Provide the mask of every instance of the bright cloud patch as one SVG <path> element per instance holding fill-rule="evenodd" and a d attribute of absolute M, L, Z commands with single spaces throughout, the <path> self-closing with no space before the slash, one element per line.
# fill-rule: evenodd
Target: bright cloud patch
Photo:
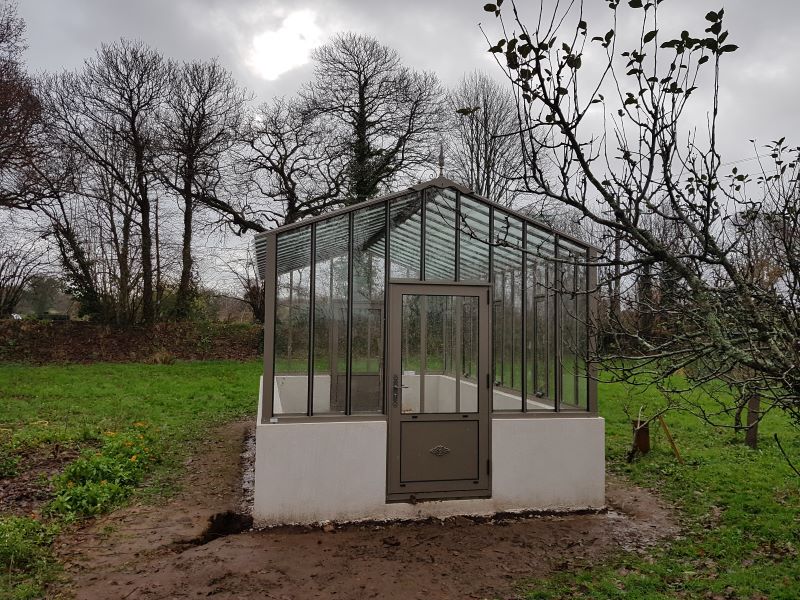
<path fill-rule="evenodd" d="M 254 37 L 246 62 L 249 67 L 258 75 L 267 80 L 274 80 L 290 70 L 303 65 L 309 61 L 311 50 L 322 42 L 323 32 L 315 22 L 317 14 L 312 10 L 305 9 L 290 13 L 283 21 L 277 30 L 263 32 Z"/>

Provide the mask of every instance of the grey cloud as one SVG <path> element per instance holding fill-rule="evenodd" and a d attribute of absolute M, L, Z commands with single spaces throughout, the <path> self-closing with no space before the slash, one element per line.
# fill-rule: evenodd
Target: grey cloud
<path fill-rule="evenodd" d="M 436 72 L 447 85 L 456 82 L 466 71 L 496 69 L 485 53 L 485 42 L 477 24 L 482 21 L 490 35 L 498 34 L 493 16 L 482 11 L 483 0 L 409 0 L 386 2 L 366 2 L 362 0 L 272 1 L 252 0 L 23 0 L 18 8 L 28 24 L 28 64 L 33 71 L 75 68 L 102 42 L 125 37 L 140 38 L 171 57 L 182 60 L 217 56 L 253 92 L 258 103 L 274 96 L 292 94 L 310 75 L 311 67 L 307 65 L 288 72 L 272 83 L 259 79 L 245 66 L 242 54 L 256 33 L 279 26 L 282 14 L 305 8 L 316 10 L 319 24 L 329 30 L 336 25 L 372 35 L 398 50 L 410 66 Z M 794 67 L 800 55 L 800 3 L 793 0 L 777 0 L 770 2 L 730 2 L 726 8 L 727 27 L 740 50 L 727 58 L 723 71 L 721 137 L 727 160 L 734 160 L 753 153 L 746 140 L 755 137 L 764 142 L 782 135 L 800 138 L 800 112 L 794 107 L 800 86 Z M 720 0 L 669 0 L 662 4 L 662 27 L 700 32 L 706 11 L 720 9 Z M 606 2 L 599 0 L 586 0 L 587 21 L 604 17 Z M 539 3 L 531 0 L 520 0 L 519 7 L 533 19 Z M 631 26 L 623 20 L 620 28 Z"/>

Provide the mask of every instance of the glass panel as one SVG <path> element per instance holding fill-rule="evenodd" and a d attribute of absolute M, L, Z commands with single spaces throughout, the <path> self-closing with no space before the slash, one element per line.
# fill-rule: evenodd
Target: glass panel
<path fill-rule="evenodd" d="M 314 353 L 313 414 L 344 413 L 346 408 L 347 344 L 349 217 L 345 215 L 317 223 L 315 236 L 314 327 Z"/>
<path fill-rule="evenodd" d="M 556 279 L 556 269 L 557 265 L 554 261 L 545 265 L 546 287 L 546 297 L 545 302 L 548 319 L 546 324 L 547 336 L 547 345 L 546 349 L 547 365 L 547 376 L 548 396 L 555 402 L 558 391 L 557 389 L 558 357 L 556 323 L 556 299 L 557 295 L 556 290 L 558 283 Z"/>
<path fill-rule="evenodd" d="M 351 413 L 381 413 L 383 408 L 383 344 L 384 322 L 385 250 L 386 205 L 379 205 L 355 212 L 353 235 L 353 291 L 351 389 Z"/>
<path fill-rule="evenodd" d="M 540 259 L 534 260 L 528 256 L 527 268 L 526 295 L 527 300 L 526 329 L 526 368 L 527 380 L 526 385 L 527 401 L 526 410 L 530 411 L 541 410 L 555 410 L 555 402 L 548 396 L 547 381 L 547 313 L 544 264 Z"/>
<path fill-rule="evenodd" d="M 273 409 L 274 414 L 307 414 L 310 323 L 309 313 L 310 309 L 310 228 L 302 228 L 279 235 L 277 242 L 277 252 L 276 265 L 278 274 L 276 292 Z"/>
<path fill-rule="evenodd" d="M 479 297 L 456 297 L 456 342 L 460 347 L 460 369 L 454 370 L 454 374 L 459 379 L 458 388 L 458 412 L 478 412 L 478 389 L 479 333 Z"/>
<path fill-rule="evenodd" d="M 404 295 L 402 309 L 401 369 L 402 373 L 402 412 L 407 413 L 453 413 L 478 412 L 478 389 L 477 384 L 479 341 L 479 298 L 473 296 L 417 295 Z"/>
<path fill-rule="evenodd" d="M 404 413 L 422 413 L 421 383 L 423 362 L 422 357 L 421 336 L 424 297 L 417 295 L 403 295 L 401 322 L 401 382 L 402 386 L 401 393 L 402 404 L 400 409 Z"/>
<path fill-rule="evenodd" d="M 455 214 L 456 201 L 455 194 L 449 190 L 428 190 L 426 194 L 425 233 L 425 280 L 455 280 Z"/>
<path fill-rule="evenodd" d="M 577 333 L 576 362 L 578 393 L 577 402 L 580 407 L 588 410 L 588 374 L 587 370 L 588 348 L 588 301 L 587 278 L 587 265 L 577 265 L 577 310 L 576 325 Z M 587 256 L 581 256 L 580 260 L 587 260 Z"/>
<path fill-rule="evenodd" d="M 420 279 L 421 242 L 421 212 L 422 204 L 420 194 L 416 192 L 405 197 L 390 202 L 390 277 L 395 278 Z"/>
<path fill-rule="evenodd" d="M 548 326 L 553 314 L 552 308 L 548 303 L 548 287 L 550 283 L 547 278 L 547 268 L 552 265 L 553 242 L 529 225 L 527 229 L 526 278 L 526 311 L 526 363 L 527 383 L 526 387 L 528 411 L 555 409 L 554 397 L 548 393 L 548 369 L 552 345 L 548 336 Z"/>
<path fill-rule="evenodd" d="M 455 412 L 456 406 L 455 379 L 452 372 L 453 358 L 455 352 L 453 303 L 451 296 L 426 296 L 424 301 L 425 327 L 424 349 L 425 363 L 422 373 L 424 390 L 424 412 L 428 413 Z"/>
<path fill-rule="evenodd" d="M 493 323 L 494 345 L 494 375 L 493 410 L 498 411 L 507 410 L 522 411 L 521 385 L 523 373 L 522 318 L 522 221 L 496 209 L 494 226 L 495 248 L 493 254 L 494 296 L 494 318 Z"/>
<path fill-rule="evenodd" d="M 576 393 L 576 373 L 577 359 L 576 354 L 577 338 L 576 315 L 577 299 L 575 282 L 576 274 L 575 257 L 567 250 L 559 245 L 560 301 L 560 306 L 561 364 L 561 388 L 560 403 L 566 408 L 573 408 L 577 405 L 578 399 Z"/>
<path fill-rule="evenodd" d="M 459 257 L 459 279 L 463 281 L 475 280 L 480 281 L 488 281 L 489 275 L 489 247 L 490 225 L 490 206 L 462 195 L 460 205 L 461 212 L 458 223 L 460 240 Z"/>

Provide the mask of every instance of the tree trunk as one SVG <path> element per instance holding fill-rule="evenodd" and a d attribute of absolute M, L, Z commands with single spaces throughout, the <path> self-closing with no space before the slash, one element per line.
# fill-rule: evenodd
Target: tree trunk
<path fill-rule="evenodd" d="M 758 435 L 758 427 L 760 416 L 760 396 L 757 394 L 752 394 L 749 399 L 748 404 L 748 414 L 747 419 L 748 423 L 745 438 L 746 445 L 753 449 L 757 449 Z"/>
<path fill-rule="evenodd" d="M 193 262 L 191 245 L 192 243 L 193 205 L 191 191 L 191 179 L 187 177 L 184 181 L 183 191 L 184 209 L 182 251 L 182 267 L 180 281 L 176 299 L 175 314 L 177 319 L 187 319 L 191 311 L 190 307 L 192 299 L 192 276 Z"/>
<path fill-rule="evenodd" d="M 621 241 L 619 232 L 614 231 L 614 270 L 613 289 L 611 301 L 611 308 L 612 328 L 616 328 L 621 316 L 621 267 L 620 263 L 621 257 Z"/>
<path fill-rule="evenodd" d="M 137 174 L 137 183 L 138 199 L 141 221 L 142 254 L 141 258 L 142 262 L 143 287 L 142 296 L 142 322 L 151 324 L 155 319 L 155 312 L 153 282 L 153 262 L 152 235 L 150 223 L 150 213 L 151 209 L 144 169 L 143 149 L 135 148 L 135 163 Z"/>

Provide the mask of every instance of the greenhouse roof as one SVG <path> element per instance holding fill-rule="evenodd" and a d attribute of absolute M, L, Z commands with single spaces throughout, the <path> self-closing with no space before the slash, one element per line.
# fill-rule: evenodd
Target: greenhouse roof
<path fill-rule="evenodd" d="M 421 198 L 426 191 L 444 190 L 452 203 L 446 201 L 438 204 L 434 216 L 441 223 L 441 227 L 428 223 L 426 233 L 436 244 L 440 244 L 442 253 L 452 253 L 451 242 L 456 229 L 470 228 L 471 235 L 482 236 L 488 246 L 488 224 L 491 211 L 506 217 L 504 237 L 522 239 L 522 222 L 527 223 L 528 240 L 540 233 L 542 252 L 552 255 L 555 238 L 581 252 L 594 247 L 567 233 L 556 230 L 522 212 L 513 210 L 478 195 L 459 183 L 443 177 L 437 177 L 404 190 L 379 197 L 257 234 L 254 242 L 259 275 L 264 278 L 268 257 L 267 237 L 305 228 L 309 231 L 314 223 L 326 223 L 325 227 L 317 227 L 317 245 L 333 255 L 346 251 L 340 245 L 349 243 L 347 236 L 341 236 L 340 228 L 332 226 L 337 220 L 355 211 L 359 211 L 358 234 L 361 248 L 376 248 L 385 245 L 385 212 L 381 210 L 363 210 L 386 203 L 390 208 L 393 227 L 399 224 L 408 225 L 392 232 L 392 243 L 409 248 L 409 261 L 417 260 L 414 253 L 419 241 L 410 237 L 420 236 L 423 213 L 420 200 L 410 203 L 408 199 Z M 310 237 L 299 235 L 294 243 L 281 246 L 281 264 L 291 270 L 308 261 L 308 249 L 303 247 L 310 245 Z M 471 217 L 457 216 L 456 197 L 471 199 L 470 208 L 473 213 Z M 462 254 L 461 261 L 469 262 L 471 257 Z M 498 252 L 495 260 L 502 261 L 502 252 Z M 447 279 L 447 272 L 441 272 L 441 278 Z M 481 214 L 487 218 L 483 227 Z M 495 242 L 500 238 L 495 231 Z M 317 255 L 318 260 L 326 257 Z"/>

